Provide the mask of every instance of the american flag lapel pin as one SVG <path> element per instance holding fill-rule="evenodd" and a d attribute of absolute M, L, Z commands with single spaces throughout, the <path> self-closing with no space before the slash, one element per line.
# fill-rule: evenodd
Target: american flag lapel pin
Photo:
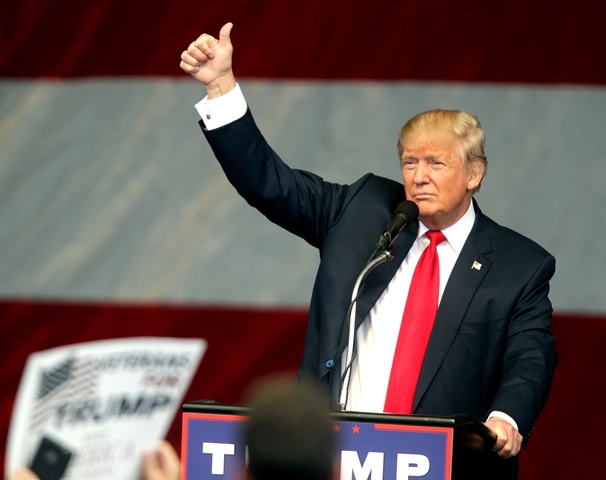
<path fill-rule="evenodd" d="M 482 265 L 482 264 L 476 261 L 474 261 L 471 268 L 479 271 L 481 269 Z"/>

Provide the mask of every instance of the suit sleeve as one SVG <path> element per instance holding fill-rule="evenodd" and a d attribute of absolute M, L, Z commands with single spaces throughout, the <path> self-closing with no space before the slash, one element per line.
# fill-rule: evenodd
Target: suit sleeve
<path fill-rule="evenodd" d="M 517 302 L 510 320 L 505 344 L 500 383 L 491 409 L 505 412 L 516 420 L 521 434 L 527 439 L 532 431 L 533 424 L 546 402 L 551 387 L 557 356 L 554 346 L 554 339 L 551 329 L 552 307 L 548 298 L 549 282 L 555 271 L 555 259 L 550 255 L 546 255 L 540 263 L 524 289 Z"/>
<path fill-rule="evenodd" d="M 230 182 L 247 202 L 266 216 L 271 221 L 299 236 L 315 247 L 320 247 L 327 232 L 340 216 L 352 193 L 350 186 L 326 182 L 315 174 L 301 170 L 291 169 L 268 144 L 255 123 L 249 109 L 244 116 L 236 121 L 212 131 L 205 130 L 203 121 L 200 125 L 214 153 Z"/>

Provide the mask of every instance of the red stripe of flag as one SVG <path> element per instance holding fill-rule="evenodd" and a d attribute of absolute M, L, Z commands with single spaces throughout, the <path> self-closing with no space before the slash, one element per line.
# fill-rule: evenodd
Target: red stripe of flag
<path fill-rule="evenodd" d="M 183 0 L 150 3 L 115 0 L 84 2 L 76 0 L 24 0 L 0 3 L 0 77 L 60 77 L 140 75 L 183 76 L 178 66 L 181 51 L 204 30 L 216 35 L 223 22 L 234 21 L 233 40 L 236 47 L 235 66 L 239 77 L 316 79 L 433 80 L 487 82 L 606 84 L 606 69 L 602 61 L 606 47 L 600 3 L 587 0 L 482 2 L 474 0 L 436 0 L 431 2 L 389 1 L 377 3 L 348 0 L 289 2 L 278 0 L 197 3 Z"/>

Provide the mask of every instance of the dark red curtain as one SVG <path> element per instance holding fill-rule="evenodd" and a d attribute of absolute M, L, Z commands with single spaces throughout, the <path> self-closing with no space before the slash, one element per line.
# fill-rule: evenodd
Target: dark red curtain
<path fill-rule="evenodd" d="M 106 0 L 87 2 L 72 0 L 23 0 L 0 2 L 0 77 L 62 77 L 143 75 L 183 76 L 178 66 L 181 51 L 202 32 L 216 34 L 226 21 L 234 22 L 233 41 L 237 48 L 235 63 L 239 77 L 319 79 L 444 80 L 450 81 L 605 84 L 606 74 L 603 59 L 606 43 L 603 33 L 603 9 L 600 2 L 585 0 L 488 2 L 476 0 L 437 0 L 426 2 L 391 0 L 375 3 L 356 0 L 285 2 L 281 0 L 213 2 L 200 3 L 189 0 L 166 0 L 153 2 Z"/>

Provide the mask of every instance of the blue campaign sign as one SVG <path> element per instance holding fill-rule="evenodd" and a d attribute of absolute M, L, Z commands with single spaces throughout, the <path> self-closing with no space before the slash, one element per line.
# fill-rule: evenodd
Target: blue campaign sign
<path fill-rule="evenodd" d="M 335 422 L 334 429 L 337 436 L 341 463 L 341 479 L 377 479 L 404 480 L 418 478 L 425 480 L 451 480 L 452 448 L 452 429 L 448 428 L 369 423 Z"/>
<path fill-rule="evenodd" d="M 340 462 L 341 480 L 412 480 L 419 477 L 425 480 L 451 480 L 451 473 L 453 432 L 451 428 L 365 422 L 337 421 L 332 423 L 337 445 L 336 461 Z M 247 416 L 236 415 L 197 413 L 183 413 L 182 465 L 182 480 L 229 479 L 241 479 L 246 459 L 246 449 L 242 437 L 242 428 Z"/>
<path fill-rule="evenodd" d="M 234 415 L 183 413 L 182 449 L 182 480 L 227 479 L 231 480 L 241 478 L 246 458 L 246 451 L 242 436 L 242 428 L 246 417 Z"/>

